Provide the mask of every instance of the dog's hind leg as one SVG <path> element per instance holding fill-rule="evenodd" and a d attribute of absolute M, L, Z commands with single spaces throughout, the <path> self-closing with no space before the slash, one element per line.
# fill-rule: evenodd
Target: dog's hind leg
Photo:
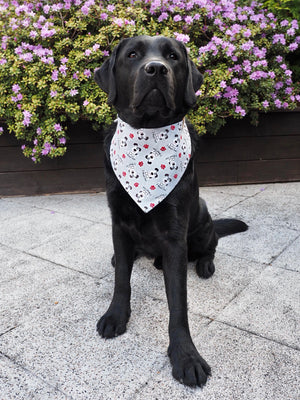
<path fill-rule="evenodd" d="M 97 325 L 97 330 L 100 336 L 107 338 L 111 338 L 120 335 L 126 331 L 126 325 L 129 319 L 131 311 L 130 306 L 130 299 L 131 293 L 130 280 L 134 259 L 134 244 L 131 239 L 118 225 L 114 224 L 113 227 L 113 239 L 115 254 L 115 281 L 114 294 L 109 308 L 99 321 Z"/>
<path fill-rule="evenodd" d="M 205 204 L 204 200 L 200 198 L 198 218 L 193 221 L 192 230 L 189 231 L 188 238 L 188 257 L 189 261 L 196 261 L 196 271 L 199 277 L 207 279 L 212 276 L 215 270 L 214 261 L 215 252 L 218 241 L 218 237 L 213 222 Z"/>

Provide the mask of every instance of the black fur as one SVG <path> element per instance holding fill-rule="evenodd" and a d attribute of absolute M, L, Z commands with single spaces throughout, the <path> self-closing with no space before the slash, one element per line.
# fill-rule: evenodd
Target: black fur
<path fill-rule="evenodd" d="M 192 154 L 190 162 L 180 182 L 162 203 L 146 214 L 137 206 L 120 184 L 112 169 L 109 156 L 110 142 L 115 130 L 114 124 L 108 132 L 105 142 L 105 160 L 107 187 L 107 196 L 112 217 L 112 229 L 115 255 L 112 260 L 115 267 L 115 285 L 113 298 L 110 307 L 98 322 L 97 329 L 102 337 L 111 338 L 124 333 L 131 312 L 130 305 L 130 278 L 134 260 L 139 256 L 144 255 L 155 258 L 154 265 L 163 271 L 170 314 L 169 327 L 170 344 L 168 350 L 174 378 L 189 386 L 204 386 L 211 369 L 199 354 L 192 341 L 189 330 L 187 311 L 187 292 L 186 285 L 188 260 L 195 261 L 197 274 L 202 278 L 209 278 L 214 272 L 215 268 L 213 260 L 219 237 L 247 230 L 247 225 L 237 220 L 226 220 L 212 221 L 204 200 L 200 199 L 197 178 L 194 167 L 194 158 L 197 136 L 193 128 L 189 126 L 192 145 Z M 95 73 L 95 79 L 101 88 L 108 93 L 108 102 L 116 107 L 120 118 L 136 128 L 160 127 L 180 121 L 197 100 L 195 94 L 202 82 L 202 76 L 188 57 L 186 49 L 181 43 L 169 38 L 143 36 L 124 40 L 117 46 L 112 55 Z"/>

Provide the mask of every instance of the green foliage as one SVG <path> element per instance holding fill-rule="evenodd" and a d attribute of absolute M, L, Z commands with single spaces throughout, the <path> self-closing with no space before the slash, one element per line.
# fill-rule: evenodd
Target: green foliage
<path fill-rule="evenodd" d="M 293 108 L 299 99 L 297 87 L 292 84 L 291 72 L 285 58 L 298 47 L 300 37 L 296 37 L 297 22 L 291 19 L 299 17 L 299 1 L 291 7 L 290 1 L 282 0 L 278 8 L 274 0 L 265 0 L 265 4 L 288 20 L 283 24 L 274 17 L 267 16 L 268 11 L 262 11 L 256 3 L 239 0 L 218 1 L 214 0 L 181 2 L 177 0 L 126 0 L 119 2 L 112 0 L 65 0 L 49 2 L 37 2 L 0 0 L 0 118 L 7 126 L 9 131 L 25 143 L 22 147 L 24 154 L 37 163 L 43 156 L 54 157 L 61 156 L 66 152 L 67 128 L 70 122 L 76 123 L 80 118 L 90 120 L 96 128 L 109 124 L 115 119 L 115 110 L 106 104 L 107 96 L 95 83 L 93 78 L 94 70 L 101 65 L 122 38 L 138 35 L 163 35 L 176 38 L 186 44 L 191 58 L 203 73 L 205 80 L 198 93 L 199 100 L 196 109 L 189 114 L 189 118 L 197 127 L 199 133 L 214 132 L 224 125 L 227 117 L 241 118 L 247 114 L 253 114 L 253 119 L 257 121 L 257 110 L 266 111 L 279 108 Z"/>
<path fill-rule="evenodd" d="M 300 1 L 298 0 L 265 0 L 264 2 L 263 0 L 263 5 L 270 11 L 274 12 L 277 16 L 283 19 L 284 18 L 294 18 L 300 21 Z"/>

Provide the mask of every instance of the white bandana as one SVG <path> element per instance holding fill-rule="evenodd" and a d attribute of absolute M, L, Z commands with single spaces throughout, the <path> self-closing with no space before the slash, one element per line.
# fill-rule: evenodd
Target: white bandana
<path fill-rule="evenodd" d="M 118 118 L 116 131 L 112 139 L 110 149 L 110 158 L 113 169 L 118 179 L 124 188 L 140 208 L 146 213 L 150 211 L 163 200 L 167 197 L 169 193 L 173 190 L 185 172 L 191 156 L 191 142 L 189 132 L 184 120 L 168 126 L 157 128 L 144 128 L 136 129 Z"/>

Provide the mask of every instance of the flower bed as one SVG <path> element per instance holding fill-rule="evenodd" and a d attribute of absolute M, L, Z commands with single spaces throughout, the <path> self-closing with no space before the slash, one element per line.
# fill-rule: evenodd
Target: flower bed
<path fill-rule="evenodd" d="M 246 6 L 243 1 L 229 0 L 192 0 L 188 1 L 172 0 L 126 0 L 122 2 L 102 0 L 64 0 L 48 3 L 43 1 L 27 2 L 12 0 L 0 0 L 0 29 L 1 33 L 0 66 L 0 119 L 6 123 L 10 132 L 23 141 L 22 148 L 24 154 L 35 162 L 47 157 L 64 156 L 68 142 L 67 125 L 82 118 L 91 121 L 96 129 L 111 122 L 115 117 L 114 111 L 106 103 L 106 95 L 93 82 L 93 70 L 102 63 L 121 38 L 143 34 L 172 36 L 185 43 L 193 60 L 204 74 L 206 80 L 197 94 L 199 98 L 198 106 L 188 115 L 200 133 L 215 132 L 224 125 L 227 117 L 242 118 L 248 114 L 255 123 L 258 117 L 258 110 L 263 111 L 294 108 L 300 99 L 297 87 L 293 84 L 292 73 L 285 59 L 286 55 L 296 50 L 299 46 L 300 38 L 297 34 L 298 20 L 279 19 L 256 3 Z"/>

